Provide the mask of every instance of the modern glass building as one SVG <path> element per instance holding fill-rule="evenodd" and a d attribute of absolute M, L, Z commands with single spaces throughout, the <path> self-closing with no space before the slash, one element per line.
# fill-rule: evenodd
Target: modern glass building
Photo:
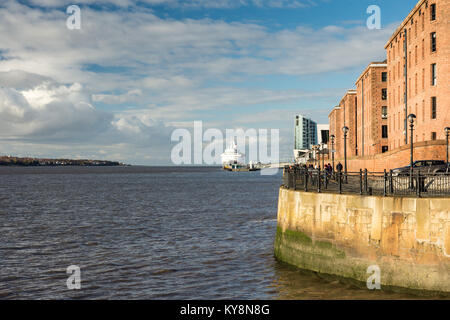
<path fill-rule="evenodd" d="M 317 125 L 318 139 L 318 144 L 320 144 L 322 143 L 327 146 L 329 141 L 329 124 L 319 124 Z"/>
<path fill-rule="evenodd" d="M 311 150 L 311 145 L 318 145 L 317 127 L 317 123 L 307 118 L 302 115 L 297 115 L 295 121 L 295 129 L 294 150 Z"/>

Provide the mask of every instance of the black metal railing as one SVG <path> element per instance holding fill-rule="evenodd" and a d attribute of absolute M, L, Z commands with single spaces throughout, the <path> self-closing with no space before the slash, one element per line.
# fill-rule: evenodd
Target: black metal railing
<path fill-rule="evenodd" d="M 425 173 L 418 171 L 414 171 L 412 175 L 408 174 L 395 174 L 392 170 L 381 172 L 369 172 L 366 170 L 345 173 L 341 171 L 329 171 L 317 169 L 308 169 L 295 166 L 293 167 L 285 167 L 283 175 L 283 186 L 288 189 L 308 191 L 310 192 L 349 193 L 364 195 L 403 196 L 428 197 L 450 197 L 450 173 Z"/>

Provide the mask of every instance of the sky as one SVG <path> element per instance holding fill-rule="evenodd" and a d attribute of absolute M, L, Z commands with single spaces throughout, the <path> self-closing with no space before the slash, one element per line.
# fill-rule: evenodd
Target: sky
<path fill-rule="evenodd" d="M 418 0 L 145 0 L 138 1 L 126 0 L 1 0 L 0 5 L 0 155 L 64 158 L 83 158 L 113 160 L 138 165 L 173 165 L 171 151 L 177 143 L 170 140 L 172 133 L 179 128 L 191 130 L 195 121 L 202 121 L 203 129 L 216 128 L 225 133 L 225 129 L 279 129 L 280 160 L 292 159 L 295 114 L 302 114 L 319 123 L 327 123 L 329 112 L 353 86 L 358 76 L 371 61 L 383 61 L 386 57 L 384 46 L 393 32 L 414 6 Z M 371 14 L 366 11 L 371 4 L 381 8 L 381 29 L 368 29 L 366 22 Z M 68 18 L 67 7 L 74 4 L 80 7 L 80 29 L 69 29 L 66 24 Z"/>

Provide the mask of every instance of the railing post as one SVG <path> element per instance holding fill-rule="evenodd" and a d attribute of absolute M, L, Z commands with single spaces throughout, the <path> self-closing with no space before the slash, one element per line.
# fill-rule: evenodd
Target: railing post
<path fill-rule="evenodd" d="M 290 189 L 291 189 L 291 175 L 292 175 L 289 169 L 287 172 L 287 188 Z"/>
<path fill-rule="evenodd" d="M 338 180 L 339 190 L 339 194 L 342 194 L 342 174 L 341 170 L 339 170 L 338 175 Z"/>
<path fill-rule="evenodd" d="M 417 170 L 416 175 L 416 193 L 417 197 L 420 197 L 421 195 L 421 191 L 420 178 L 420 174 L 419 170 Z"/>
<path fill-rule="evenodd" d="M 297 174 L 296 176 L 297 170 L 298 169 L 294 168 L 293 175 L 293 189 L 296 190 L 296 182 Z"/>
<path fill-rule="evenodd" d="M 359 177 L 360 183 L 360 195 L 364 194 L 363 193 L 363 184 L 362 180 L 363 182 L 362 177 L 362 169 L 360 169 Z"/>
<path fill-rule="evenodd" d="M 318 193 L 321 193 L 321 171 L 320 166 L 317 172 L 318 184 L 318 190 L 317 188 Z"/>
<path fill-rule="evenodd" d="M 309 172 L 307 168 L 305 171 L 305 182 L 304 189 L 306 193 L 308 190 L 308 182 Z"/>
<path fill-rule="evenodd" d="M 386 169 L 384 169 L 383 182 L 384 182 L 383 195 L 385 198 L 387 194 L 387 174 Z"/>
<path fill-rule="evenodd" d="M 366 168 L 364 171 L 364 180 L 365 188 L 365 192 L 368 193 L 368 172 Z"/>
<path fill-rule="evenodd" d="M 394 194 L 393 177 L 393 170 L 391 169 L 389 173 L 389 187 L 390 185 L 389 190 L 390 188 L 389 192 L 391 196 L 392 195 Z"/>

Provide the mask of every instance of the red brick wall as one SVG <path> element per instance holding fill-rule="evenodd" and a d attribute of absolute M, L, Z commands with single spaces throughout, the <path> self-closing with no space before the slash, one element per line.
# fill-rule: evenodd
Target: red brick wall
<path fill-rule="evenodd" d="M 410 161 L 410 146 L 406 145 L 383 154 L 379 154 L 363 157 L 351 157 L 347 159 L 348 172 L 357 172 L 361 169 L 367 169 L 373 172 L 383 172 L 384 169 L 388 170 L 409 165 Z M 438 140 L 434 141 L 420 142 L 414 145 L 414 161 L 419 160 L 445 160 L 446 156 L 446 140 Z M 334 160 L 336 165 L 340 161 L 344 166 L 344 158 Z"/>
<path fill-rule="evenodd" d="M 342 129 L 340 129 L 344 126 L 343 123 L 343 110 L 339 107 L 335 107 L 332 111 L 329 116 L 330 130 L 330 138 L 333 134 L 335 137 L 334 149 L 336 150 L 335 157 L 343 157 L 344 152 L 342 151 L 344 150 L 342 141 L 343 141 L 343 136 Z M 330 147 L 331 149 L 331 144 Z"/>
<path fill-rule="evenodd" d="M 377 83 L 381 76 L 382 69 L 374 71 L 367 68 L 361 76 L 367 77 L 367 87 L 365 83 L 365 100 L 364 131 L 361 125 L 361 98 L 362 90 L 359 78 L 356 85 L 357 104 L 353 103 L 348 92 L 340 102 L 341 110 L 330 114 L 330 128 L 332 120 L 336 137 L 336 163 L 344 158 L 342 126 L 346 125 L 350 128 L 347 153 L 349 170 L 356 171 L 366 168 L 371 171 L 381 171 L 408 165 L 410 160 L 409 136 L 410 132 L 408 128 L 408 144 L 405 143 L 404 127 L 405 113 L 404 93 L 405 89 L 404 64 L 404 29 L 408 30 L 407 53 L 408 60 L 407 69 L 408 90 L 407 95 L 408 107 L 407 114 L 414 113 L 416 117 L 413 136 L 415 160 L 439 159 L 445 160 L 446 149 L 444 128 L 450 125 L 450 0 L 420 0 L 392 36 L 386 44 L 388 81 L 387 85 L 388 101 L 381 101 L 381 96 L 378 92 L 384 84 Z M 431 77 L 431 66 L 434 62 L 437 66 L 437 84 L 432 86 Z M 437 102 L 436 118 L 432 118 L 431 98 L 436 96 Z M 431 52 L 431 35 L 436 32 L 437 52 Z M 388 139 L 381 139 L 381 126 L 388 124 Z M 388 120 L 381 119 L 381 108 L 385 104 L 388 108 Z M 436 21 L 430 21 L 431 4 L 436 4 Z M 381 148 L 385 144 L 390 150 L 386 153 L 381 153 Z M 364 157 L 362 157 L 362 139 L 364 135 Z M 434 132 L 437 140 L 431 140 Z"/>
<path fill-rule="evenodd" d="M 361 75 L 356 83 L 357 97 L 357 140 L 358 156 L 364 156 L 373 155 L 382 152 L 382 146 L 388 146 L 388 140 L 382 138 L 382 125 L 387 125 L 387 119 L 382 119 L 382 106 L 388 106 L 387 100 L 382 100 L 382 89 L 387 89 L 387 82 L 382 82 L 382 72 L 388 72 L 384 62 L 374 62 L 369 65 Z"/>
<path fill-rule="evenodd" d="M 340 152 L 339 154 L 342 155 L 344 154 L 344 135 L 342 131 L 342 126 L 346 126 L 350 129 L 347 135 L 347 157 L 356 156 L 356 134 L 357 130 L 356 99 L 356 91 L 348 91 L 340 102 L 340 106 L 343 114 L 343 118 L 342 125 L 336 129 L 341 131 L 340 139 L 337 141 Z"/>
<path fill-rule="evenodd" d="M 392 37 L 386 46 L 388 65 L 389 143 L 389 149 L 392 150 L 405 145 L 404 130 L 405 107 L 404 94 L 404 29 L 408 32 L 407 48 L 408 60 L 408 114 L 413 113 L 417 116 L 414 137 L 414 141 L 428 141 L 432 139 L 432 132 L 436 132 L 437 139 L 445 139 L 444 128 L 450 125 L 450 11 L 450 0 L 431 0 L 427 1 L 421 0 Z M 434 62 L 437 66 L 437 82 L 436 86 L 431 86 L 431 66 Z M 437 117 L 432 120 L 431 103 L 431 97 L 437 97 Z M 436 32 L 437 40 L 437 52 L 431 52 L 431 32 Z M 436 4 L 436 20 L 431 22 L 430 15 L 431 4 Z"/>

